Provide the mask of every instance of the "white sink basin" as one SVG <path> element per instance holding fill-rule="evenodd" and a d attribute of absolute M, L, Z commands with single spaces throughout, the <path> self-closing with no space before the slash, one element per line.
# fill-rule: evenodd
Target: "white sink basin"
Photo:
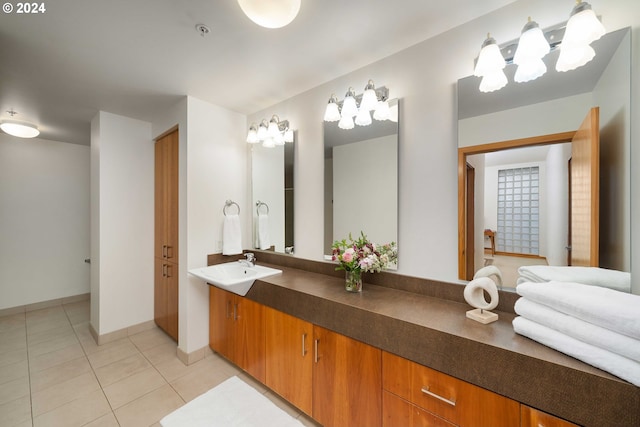
<path fill-rule="evenodd" d="M 255 281 L 264 278 L 283 273 L 279 270 L 259 265 L 249 267 L 237 261 L 189 270 L 189 273 L 218 287 L 242 296 L 245 296 Z"/>

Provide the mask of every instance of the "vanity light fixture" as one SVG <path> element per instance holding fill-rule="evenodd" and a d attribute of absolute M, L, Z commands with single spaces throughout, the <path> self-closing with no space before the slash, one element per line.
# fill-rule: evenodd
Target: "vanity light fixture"
<path fill-rule="evenodd" d="M 283 145 L 286 143 L 292 143 L 294 140 L 294 135 L 293 131 L 289 126 L 288 120 L 281 121 L 277 115 L 273 115 L 269 122 L 265 119 L 262 120 L 258 126 L 254 122 L 250 125 L 246 140 L 249 144 L 261 143 L 265 147 L 271 148 L 277 145 Z"/>
<path fill-rule="evenodd" d="M 507 78 L 503 70 L 506 66 L 506 62 L 494 38 L 488 33 L 486 38 L 481 47 L 481 50 L 474 71 L 474 75 L 482 78 L 480 85 L 480 91 L 485 92 L 490 92 L 501 89 L 507 84 Z"/>
<path fill-rule="evenodd" d="M 327 104 L 324 116 L 324 121 L 329 122 L 333 122 L 338 121 L 338 127 L 345 130 L 352 129 L 356 126 L 369 126 L 372 122 L 372 115 L 371 111 L 373 111 L 373 119 L 381 121 L 391 119 L 391 114 L 388 99 L 388 95 L 389 91 L 386 87 L 376 88 L 373 81 L 369 80 L 362 95 L 356 96 L 354 89 L 350 87 L 345 95 L 345 99 L 340 103 L 334 94 L 332 94 Z"/>
<path fill-rule="evenodd" d="M 522 30 L 518 45 L 513 60 L 514 64 L 518 65 L 514 78 L 515 82 L 525 82 L 533 80 L 545 74 L 547 70 L 547 68 L 542 59 L 546 55 L 551 51 L 550 46 L 538 24 L 529 17 L 527 22 Z"/>
<path fill-rule="evenodd" d="M 7 120 L 0 120 L 0 129 L 6 133 L 13 136 L 23 138 L 32 138 L 37 137 L 40 133 L 37 126 L 31 123 L 12 119 L 18 113 L 12 109 L 7 111 L 12 118 Z"/>
<path fill-rule="evenodd" d="M 284 27 L 290 23 L 295 19 L 299 12 L 301 4 L 301 0 L 272 0 L 268 1 L 260 0 L 237 0 L 240 7 L 247 17 L 248 17 L 255 23 L 263 27 L 273 29 Z"/>
<path fill-rule="evenodd" d="M 569 21 L 567 23 L 564 37 L 560 49 L 560 54 L 556 66 L 556 70 L 562 72 L 573 70 L 591 61 L 595 56 L 595 52 L 590 45 L 593 41 L 597 40 L 605 34 L 606 30 L 595 14 L 589 3 L 578 0 L 571 13 Z"/>

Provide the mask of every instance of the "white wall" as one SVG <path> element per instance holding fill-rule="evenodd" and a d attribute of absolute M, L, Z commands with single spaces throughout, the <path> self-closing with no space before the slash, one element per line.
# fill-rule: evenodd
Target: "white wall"
<path fill-rule="evenodd" d="M 98 334 L 102 335 L 153 319 L 154 163 L 154 148 L 151 136 L 151 124 L 133 119 L 100 111 L 92 123 L 92 153 L 92 162 L 97 168 L 92 177 L 92 190 L 98 191 L 98 199 L 91 202 L 98 204 L 92 207 L 92 260 L 98 260 L 98 270 L 92 277 L 92 296 L 96 290 L 99 297 L 98 319 L 96 323 L 92 312 L 92 325 Z"/>
<path fill-rule="evenodd" d="M 0 132 L 0 309 L 24 305 L 86 293 L 90 292 L 89 281 L 90 266 L 83 261 L 90 256 L 89 239 L 89 188 L 90 162 L 89 147 L 40 139 L 21 139 Z"/>
<path fill-rule="evenodd" d="M 326 103 L 332 92 L 340 93 L 350 86 L 361 89 L 371 77 L 377 84 L 389 87 L 392 97 L 398 97 L 402 104 L 400 122 L 399 147 L 399 273 L 457 282 L 457 140 L 456 81 L 473 73 L 473 62 L 488 31 L 500 42 L 517 39 L 526 16 L 531 15 L 544 27 L 566 21 L 573 5 L 551 0 L 519 1 L 417 45 L 258 112 L 249 116 L 245 128 L 251 123 L 274 114 L 288 119 L 294 128 L 298 128 L 296 167 L 301 173 L 296 173 L 296 220 L 295 229 L 297 258 L 321 259 L 323 248 L 323 142 L 322 119 Z M 633 46 L 640 44 L 640 3 L 634 0 L 613 0 L 592 5 L 609 31 L 633 25 Z M 640 61 L 640 53 L 634 49 L 633 90 L 632 106 L 634 129 L 640 125 Z M 632 217 L 640 215 L 640 196 L 633 199 Z M 640 269 L 640 251 L 634 251 L 632 270 Z M 640 168 L 634 168 L 631 182 L 640 186 Z M 633 242 L 640 242 L 640 227 L 635 227 Z M 640 164 L 640 150 L 634 150 L 634 164 Z M 638 133 L 632 129 L 633 140 L 638 140 Z M 635 281 L 638 285 L 636 292 L 640 293 L 640 281 Z"/>
<path fill-rule="evenodd" d="M 568 161 L 571 156 L 571 148 L 570 144 L 556 144 L 550 146 L 546 161 L 546 182 L 550 184 L 546 186 L 546 190 L 548 201 L 545 214 L 547 230 L 547 242 L 546 255 L 548 264 L 562 266 L 567 264 L 567 253 L 566 248 L 568 241 Z"/>

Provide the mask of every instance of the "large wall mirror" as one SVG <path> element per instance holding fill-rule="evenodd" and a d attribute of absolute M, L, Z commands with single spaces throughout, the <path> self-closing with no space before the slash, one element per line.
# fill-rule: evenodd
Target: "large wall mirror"
<path fill-rule="evenodd" d="M 373 120 L 372 125 L 346 130 L 338 128 L 337 122 L 324 122 L 325 175 L 324 248 L 325 255 L 331 254 L 331 247 L 334 241 L 347 238 L 350 232 L 356 238 L 362 230 L 370 240 L 377 243 L 397 242 L 398 180 L 398 99 L 389 100 L 393 119 L 382 121 Z"/>
<path fill-rule="evenodd" d="M 294 199 L 294 151 L 295 142 L 269 148 L 256 143 L 251 145 L 252 201 L 253 231 L 252 247 L 256 249 L 271 250 L 276 252 L 293 254 L 295 249 L 294 244 L 294 211 L 293 207 Z"/>
<path fill-rule="evenodd" d="M 580 214 L 572 210 L 571 175 L 575 175 L 577 154 L 571 142 L 583 124 L 591 124 L 599 144 L 599 157 L 592 161 L 593 180 L 598 183 L 598 193 L 586 201 L 592 209 L 591 223 L 596 245 L 591 255 L 592 265 L 630 272 L 630 132 L 631 30 L 626 28 L 608 34 L 592 44 L 597 55 L 590 63 L 573 71 L 559 73 L 554 70 L 559 51 L 554 51 L 545 58 L 548 72 L 537 80 L 525 83 L 514 83 L 515 64 L 504 69 L 510 84 L 496 92 L 482 93 L 478 90 L 479 78 L 471 76 L 458 81 L 459 279 L 470 280 L 478 269 L 491 263 L 502 270 L 505 287 L 515 287 L 518 267 L 525 265 L 570 265 L 576 234 L 571 228 Z"/>

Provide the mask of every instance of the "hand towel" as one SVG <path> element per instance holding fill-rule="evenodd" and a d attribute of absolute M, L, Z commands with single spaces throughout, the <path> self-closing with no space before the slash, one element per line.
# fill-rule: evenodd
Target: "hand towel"
<path fill-rule="evenodd" d="M 269 215 L 261 213 L 258 216 L 258 237 L 259 243 L 258 247 L 262 250 L 266 250 L 270 248 L 271 244 L 270 240 L 269 225 Z"/>
<path fill-rule="evenodd" d="M 640 363 L 583 342 L 522 317 L 516 317 L 512 322 L 515 332 L 534 340 L 540 343 L 612 374 L 632 383 L 636 386 L 640 386 Z"/>
<path fill-rule="evenodd" d="M 521 296 L 571 316 L 636 339 L 640 339 L 640 296 L 601 287 L 568 282 L 557 282 L 553 281 L 544 283 L 522 283 L 516 287 L 516 292 Z"/>
<path fill-rule="evenodd" d="M 537 265 L 535 266 L 525 266 L 519 267 L 518 272 L 523 281 L 536 282 L 546 282 L 550 281 L 571 282 L 605 287 L 625 292 L 630 292 L 631 286 L 631 273 L 595 267 L 565 266 L 555 266 Z"/>
<path fill-rule="evenodd" d="M 515 313 L 527 319 L 567 335 L 571 337 L 586 343 L 612 352 L 628 358 L 640 363 L 640 341 L 618 333 L 567 315 L 525 298 L 519 298 L 515 305 Z"/>
<path fill-rule="evenodd" d="M 242 252 L 240 217 L 236 214 L 228 214 L 224 217 L 223 230 L 223 249 L 222 251 L 223 255 L 232 255 L 241 254 Z"/>

